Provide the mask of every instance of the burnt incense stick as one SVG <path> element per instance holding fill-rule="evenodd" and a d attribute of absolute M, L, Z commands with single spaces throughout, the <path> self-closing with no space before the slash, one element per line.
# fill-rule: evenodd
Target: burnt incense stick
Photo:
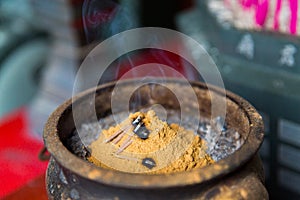
<path fill-rule="evenodd" d="M 133 136 L 129 136 L 126 140 L 120 147 L 116 153 L 117 154 L 118 154 L 124 151 L 133 141 L 131 138 Z"/>
<path fill-rule="evenodd" d="M 127 126 L 123 129 L 122 128 L 107 139 L 103 142 L 107 143 L 110 142 L 120 135 L 121 133 L 126 132 L 124 131 L 130 128 L 130 125 L 129 125 Z"/>

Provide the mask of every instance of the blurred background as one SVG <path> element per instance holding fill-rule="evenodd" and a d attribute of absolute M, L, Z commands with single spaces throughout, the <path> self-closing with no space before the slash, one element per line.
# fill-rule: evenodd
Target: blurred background
<path fill-rule="evenodd" d="M 40 199 L 46 199 L 44 183 L 44 175 L 47 163 L 39 160 L 38 155 L 43 146 L 42 134 L 44 124 L 53 110 L 72 95 L 76 72 L 84 58 L 95 45 L 109 37 L 125 30 L 138 27 L 162 27 L 177 30 L 188 35 L 202 44 L 215 61 L 222 75 L 226 88 L 245 98 L 258 109 L 263 117 L 265 125 L 265 139 L 260 152 L 264 165 L 266 177 L 266 185 L 271 199 L 300 199 L 300 94 L 299 90 L 300 80 L 300 17 L 298 1 L 288 0 L 277 1 L 273 0 L 173 0 L 155 1 L 119 0 L 0 0 L 0 178 L 0 199 L 24 199 L 27 193 L 29 199 L 36 195 Z M 201 79 L 175 55 L 153 51 L 148 52 L 138 51 L 130 59 L 126 56 L 115 62 L 106 72 L 100 81 L 102 83 L 118 79 L 127 69 L 144 60 L 168 64 L 172 66 L 192 81 Z M 199 56 L 190 45 L 191 53 L 196 62 Z M 84 75 L 83 80 L 92 79 L 92 72 Z"/>

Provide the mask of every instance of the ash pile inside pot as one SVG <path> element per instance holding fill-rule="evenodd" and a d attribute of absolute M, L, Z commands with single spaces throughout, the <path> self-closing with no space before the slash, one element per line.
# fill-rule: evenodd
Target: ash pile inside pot
<path fill-rule="evenodd" d="M 218 117 L 211 121 L 207 118 L 201 118 L 199 126 L 196 125 L 198 122 L 193 116 L 187 117 L 181 120 L 180 113 L 174 110 L 167 110 L 167 124 L 176 123 L 187 129 L 191 129 L 203 139 L 207 142 L 207 148 L 206 153 L 211 156 L 214 161 L 217 161 L 226 157 L 233 153 L 243 145 L 244 140 L 238 132 L 232 128 L 228 128 L 228 127 L 225 121 L 222 117 Z M 88 150 L 85 146 L 89 146 L 92 142 L 98 138 L 103 129 L 107 129 L 115 124 L 115 120 L 112 116 L 108 116 L 103 118 L 98 122 L 88 123 L 82 125 L 79 131 L 81 133 L 85 133 L 78 136 L 76 129 L 72 135 L 67 142 L 69 149 L 76 155 L 86 160 L 90 154 Z M 127 117 L 126 113 L 119 113 L 118 116 L 113 116 L 123 120 Z"/>

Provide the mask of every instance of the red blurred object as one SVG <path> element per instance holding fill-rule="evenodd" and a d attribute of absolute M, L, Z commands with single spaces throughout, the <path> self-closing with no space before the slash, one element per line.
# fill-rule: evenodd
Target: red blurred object
<path fill-rule="evenodd" d="M 46 200 L 48 199 L 46 189 L 45 178 L 45 174 L 44 174 L 29 182 L 21 188 L 5 197 L 3 200 Z"/>
<path fill-rule="evenodd" d="M 200 75 L 198 73 L 191 64 L 184 59 L 178 55 L 168 51 L 157 49 L 147 49 L 142 51 L 136 55 L 131 58 L 122 60 L 122 64 L 117 73 L 117 79 L 119 79 L 125 74 L 137 66 L 145 64 L 154 63 L 162 64 L 170 67 L 179 73 L 177 74 L 173 74 L 163 73 L 164 77 L 180 78 L 184 77 L 189 80 L 199 80 Z M 161 75 L 159 68 L 149 68 L 149 70 L 143 72 L 144 74 L 134 74 L 131 78 L 143 77 L 148 75 L 157 76 Z M 176 46 L 173 47 L 176 48 Z"/>
<path fill-rule="evenodd" d="M 20 188 L 31 180 L 38 177 L 45 173 L 47 165 L 47 162 L 43 162 L 38 159 L 38 152 L 43 148 L 43 143 L 41 139 L 34 137 L 29 128 L 28 123 L 28 119 L 26 109 L 20 109 L 0 119 L 0 175 L 1 179 L 0 186 L 0 199 L 12 192 Z"/>

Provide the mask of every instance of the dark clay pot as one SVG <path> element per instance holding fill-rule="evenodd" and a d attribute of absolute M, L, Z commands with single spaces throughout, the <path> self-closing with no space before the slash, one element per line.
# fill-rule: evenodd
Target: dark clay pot
<path fill-rule="evenodd" d="M 229 156 L 213 164 L 200 169 L 177 173 L 162 175 L 135 174 L 100 168 L 74 155 L 68 148 L 66 140 L 72 133 L 75 127 L 72 112 L 72 100 L 65 101 L 49 118 L 44 130 L 44 139 L 46 147 L 51 155 L 46 180 L 49 199 L 154 199 L 251 199 L 255 200 L 262 199 L 268 199 L 268 194 L 264 186 L 264 175 L 262 165 L 257 152 L 263 140 L 263 125 L 262 118 L 249 103 L 240 97 L 230 92 L 223 94 L 222 90 L 215 87 L 209 86 L 210 91 L 218 95 L 226 95 L 226 102 L 227 106 L 226 121 L 240 133 L 245 141 L 241 148 Z M 90 117 L 90 113 L 85 112 L 84 106 L 88 106 L 87 97 L 96 90 L 95 105 L 98 117 L 103 117 L 110 112 L 110 98 L 116 83 L 112 82 L 79 94 L 75 99 L 75 106 L 82 106 L 82 119 Z M 165 88 L 158 85 L 154 86 L 150 84 L 138 88 L 142 95 L 148 93 L 151 86 L 151 91 L 154 95 L 154 102 L 146 98 L 141 99 L 145 106 L 156 102 L 167 108 L 178 109 L 178 103 L 172 102 L 174 98 L 170 92 L 162 92 Z M 211 101 L 207 86 L 199 82 L 191 82 L 200 104 L 201 113 L 207 117 L 211 115 L 210 111 Z M 168 79 L 163 82 L 171 87 L 178 87 L 184 89 L 186 83 L 177 79 Z M 134 87 L 135 81 L 129 80 L 121 83 L 122 87 L 126 90 Z"/>

